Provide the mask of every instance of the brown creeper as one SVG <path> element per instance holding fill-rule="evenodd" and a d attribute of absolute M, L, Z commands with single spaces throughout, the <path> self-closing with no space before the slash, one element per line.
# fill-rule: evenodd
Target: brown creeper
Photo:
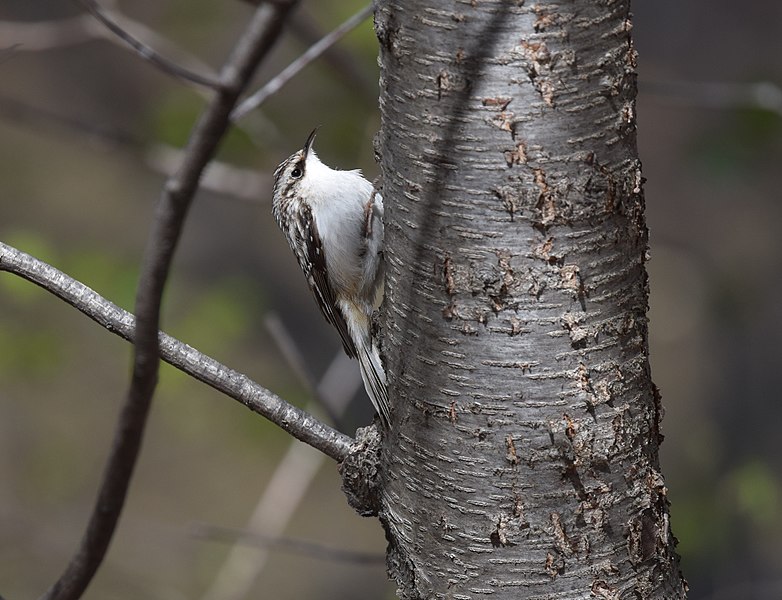
<path fill-rule="evenodd" d="M 385 373 L 371 327 L 372 313 L 382 300 L 384 272 L 383 259 L 383 200 L 358 170 L 344 171 L 332 169 L 321 162 L 312 148 L 317 129 L 312 131 L 303 148 L 281 163 L 274 173 L 273 214 L 295 255 L 323 315 L 338 331 L 347 355 L 358 360 L 365 389 L 385 425 L 389 422 L 389 407 Z"/>

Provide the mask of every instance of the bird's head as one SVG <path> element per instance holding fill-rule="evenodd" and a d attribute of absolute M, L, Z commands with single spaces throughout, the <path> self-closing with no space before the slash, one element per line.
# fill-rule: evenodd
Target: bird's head
<path fill-rule="evenodd" d="M 304 179 L 307 171 L 307 165 L 316 162 L 320 162 L 312 147 L 318 128 L 315 128 L 309 135 L 303 147 L 289 157 L 278 166 L 274 173 L 274 197 L 286 196 L 294 193 Z"/>

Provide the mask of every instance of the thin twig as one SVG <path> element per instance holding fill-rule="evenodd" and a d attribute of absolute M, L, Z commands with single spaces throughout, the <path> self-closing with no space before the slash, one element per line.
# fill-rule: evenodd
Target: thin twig
<path fill-rule="evenodd" d="M 44 595 L 44 600 L 75 600 L 80 597 L 94 576 L 104 557 L 124 504 L 131 475 L 137 459 L 153 393 L 156 386 L 160 359 L 159 328 L 161 299 L 177 242 L 191 201 L 195 193 L 202 172 L 229 126 L 229 115 L 236 101 L 260 62 L 279 35 L 286 16 L 295 1 L 262 5 L 257 9 L 221 71 L 218 91 L 192 132 L 181 169 L 166 184 L 156 211 L 143 259 L 135 309 L 137 322 L 134 334 L 134 356 L 133 373 L 125 404 L 120 415 L 109 459 L 102 479 L 98 497 L 79 548 L 60 578 Z"/>
<path fill-rule="evenodd" d="M 385 564 L 386 558 L 384 554 L 342 549 L 314 542 L 283 537 L 277 537 L 236 529 L 205 524 L 195 524 L 192 529 L 193 536 L 203 539 L 238 543 L 301 555 L 322 560 L 368 565 Z"/>
<path fill-rule="evenodd" d="M 163 332 L 159 332 L 160 356 L 165 362 L 241 403 L 254 412 L 265 417 L 301 441 L 339 462 L 347 455 L 353 440 L 320 422 L 307 413 L 291 405 L 242 374 L 232 370 L 210 357 Z M 72 306 L 109 331 L 132 343 L 136 324 L 134 316 L 109 301 L 90 288 L 51 266 L 19 250 L 0 242 L 0 270 L 17 275 L 39 286 Z"/>
<path fill-rule="evenodd" d="M 131 48 L 143 59 L 151 63 L 162 71 L 179 79 L 193 83 L 213 89 L 219 89 L 223 82 L 213 77 L 197 73 L 183 67 L 163 56 L 149 46 L 130 34 L 104 9 L 94 0 L 75 0 L 80 4 L 96 19 L 104 25 L 121 40 Z"/>
<path fill-rule="evenodd" d="M 377 83 L 359 63 L 356 53 L 337 44 L 327 48 L 320 59 L 332 69 L 334 76 L 342 80 L 344 85 L 359 93 L 369 102 L 377 102 Z M 318 22 L 305 11 L 298 11 L 289 19 L 288 28 L 291 33 L 305 48 L 314 44 L 324 36 L 324 32 Z"/>
<path fill-rule="evenodd" d="M 232 121 L 237 121 L 251 111 L 259 107 L 265 100 L 278 91 L 289 81 L 303 69 L 322 54 L 326 50 L 338 41 L 372 14 L 373 7 L 370 3 L 312 46 L 302 55 L 256 92 L 242 102 L 233 112 L 231 116 Z"/>
<path fill-rule="evenodd" d="M 205 62 L 187 52 L 151 28 L 116 11 L 111 12 L 89 0 L 78 0 L 91 12 L 75 17 L 44 21 L 25 22 L 0 20 L 0 38 L 10 44 L 13 52 L 41 52 L 81 44 L 94 40 L 105 40 L 140 54 L 159 68 L 188 82 L 193 82 L 211 89 L 218 85 L 217 76 Z M 150 42 L 179 57 L 191 67 L 180 65 L 151 49 Z M 148 43 L 140 42 L 138 38 L 146 39 Z"/>

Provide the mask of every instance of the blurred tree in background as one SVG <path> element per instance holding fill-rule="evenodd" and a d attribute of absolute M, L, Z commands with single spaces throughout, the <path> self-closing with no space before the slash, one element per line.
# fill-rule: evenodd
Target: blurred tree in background
<path fill-rule="evenodd" d="M 782 334 L 782 313 L 778 308 L 782 209 L 775 175 L 782 156 L 780 82 L 782 8 L 772 1 L 743 6 L 699 0 L 684 5 L 668 0 L 635 7 L 634 36 L 640 55 L 639 144 L 644 165 L 651 243 L 651 365 L 667 411 L 662 452 L 676 535 L 693 598 L 778 598 L 780 594 L 780 447 L 776 341 Z M 182 146 L 204 102 L 200 95 L 99 36 L 34 44 L 41 34 L 18 25 L 76 18 L 81 12 L 70 2 L 5 0 L 0 11 L 0 239 L 57 266 L 130 311 L 145 234 L 174 149 Z M 182 239 L 164 307 L 165 330 L 252 377 L 291 401 L 309 396 L 271 340 L 263 321 L 268 310 L 278 311 L 315 373 L 323 372 L 339 344 L 319 315 L 270 216 L 270 170 L 300 144 L 313 125 L 324 124 L 318 150 L 335 167 L 361 167 L 370 180 L 376 174 L 371 139 L 378 126 L 376 99 L 376 38 L 368 21 L 338 44 L 341 54 L 314 63 L 231 133 L 217 158 L 237 170 L 199 192 Z M 79 537 L 92 501 L 128 372 L 128 347 L 44 292 L 14 277 L 2 276 L 0 292 L 0 592 L 9 599 L 32 596 L 56 578 Z M 165 365 L 142 457 L 113 548 L 88 595 L 104 598 L 193 598 L 209 587 L 230 546 L 194 535 L 194 523 L 242 528 L 289 441 L 282 431 Z M 218 66 L 247 20 L 246 5 L 197 1 L 123 3 L 122 10 L 207 63 Z M 280 598 L 365 598 L 369 589 L 392 595 L 382 567 L 274 552 L 253 589 Z M 333 467 L 319 471 L 284 535 L 381 553 L 385 542 L 373 520 L 359 520 L 345 504 Z M 361 3 L 304 3 L 256 80 L 268 81 L 309 45 L 362 7 Z M 345 432 L 370 419 L 368 406 L 358 402 L 344 424 Z M 773 82 L 754 94 L 752 82 Z"/>

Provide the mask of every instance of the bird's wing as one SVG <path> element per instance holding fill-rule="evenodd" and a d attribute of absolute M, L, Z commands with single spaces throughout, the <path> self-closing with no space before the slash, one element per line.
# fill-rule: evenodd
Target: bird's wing
<path fill-rule="evenodd" d="M 302 255 L 298 256 L 300 265 L 305 274 L 311 290 L 325 319 L 336 328 L 341 338 L 345 351 L 349 357 L 353 358 L 357 356 L 355 345 L 350 336 L 347 324 L 344 316 L 336 301 L 336 295 L 329 281 L 324 247 L 310 208 L 304 203 L 298 221 L 297 233 L 299 237 L 299 248 L 305 249 Z"/>

